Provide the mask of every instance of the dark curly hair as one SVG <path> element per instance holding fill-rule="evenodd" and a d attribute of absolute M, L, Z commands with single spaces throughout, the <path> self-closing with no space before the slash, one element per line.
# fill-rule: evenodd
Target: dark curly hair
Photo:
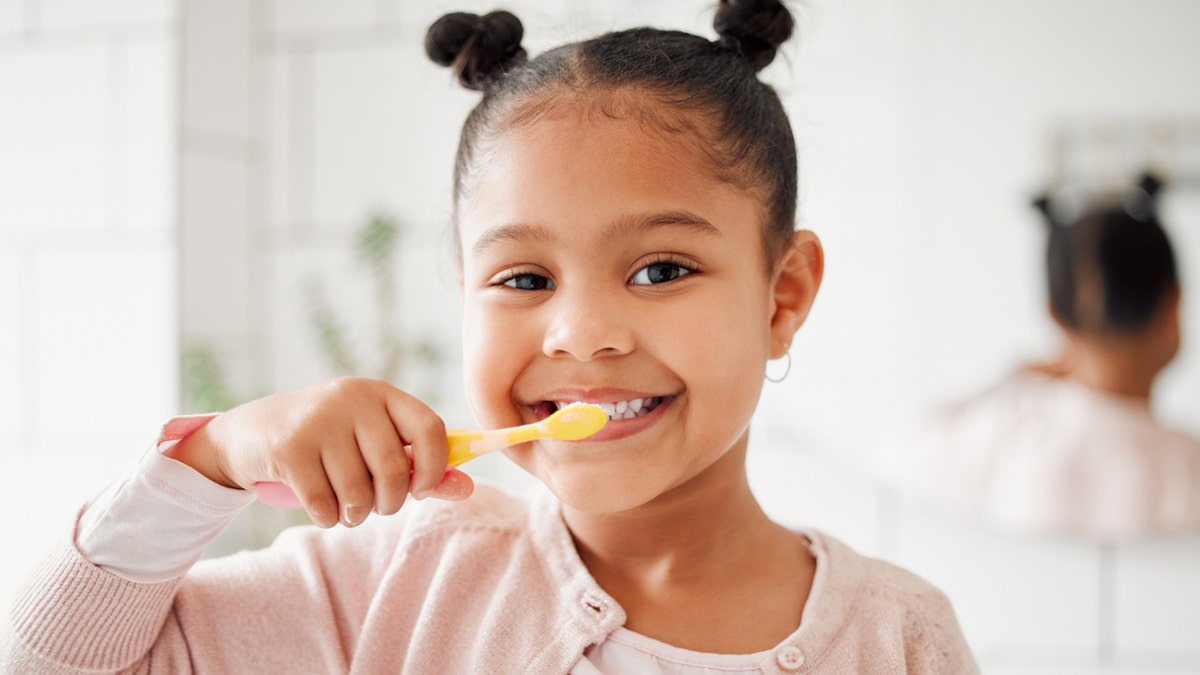
<path fill-rule="evenodd" d="M 1134 190 L 1118 203 L 1092 206 L 1072 222 L 1063 222 L 1057 215 L 1049 198 L 1044 196 L 1034 201 L 1049 226 L 1046 259 L 1046 269 L 1051 308 L 1057 319 L 1068 329 L 1082 333 L 1095 334 L 1136 332 L 1149 324 L 1164 302 L 1179 284 L 1176 262 L 1170 241 L 1157 216 L 1156 197 L 1163 184 L 1157 177 L 1145 173 Z"/>
<path fill-rule="evenodd" d="M 669 132 L 690 131 L 673 137 L 704 154 L 718 177 L 758 194 L 767 216 L 762 240 L 770 269 L 794 232 L 797 195 L 797 164 L 795 142 L 786 113 L 776 91 L 758 79 L 757 72 L 773 61 L 778 47 L 791 36 L 794 25 L 791 14 L 779 0 L 721 0 L 713 23 L 719 38 L 713 41 L 682 32 L 643 28 L 620 31 L 561 46 L 530 60 L 520 44 L 524 32 L 520 21 L 508 11 L 496 11 L 481 16 L 467 13 L 448 13 L 432 25 L 426 34 L 425 51 L 434 62 L 452 68 L 462 85 L 484 94 L 464 124 L 455 165 L 454 206 L 468 189 L 473 159 L 480 143 L 514 125 L 527 123 L 563 104 L 587 100 L 612 117 L 624 115 L 601 93 L 633 91 L 660 105 L 639 106 L 635 114 Z"/>

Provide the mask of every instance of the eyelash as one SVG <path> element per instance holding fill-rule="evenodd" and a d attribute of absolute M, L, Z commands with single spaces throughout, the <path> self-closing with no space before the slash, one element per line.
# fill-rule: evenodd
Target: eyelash
<path fill-rule="evenodd" d="M 493 285 L 498 286 L 506 286 L 515 290 L 528 291 L 553 290 L 555 287 L 553 280 L 537 273 L 516 269 L 512 269 L 505 273 L 503 277 L 497 279 Z M 529 288 L 521 289 L 512 283 L 521 278 L 534 278 L 545 284 L 540 288 Z"/>
<path fill-rule="evenodd" d="M 626 284 L 628 285 L 663 285 L 676 281 L 697 271 L 695 264 L 688 260 L 681 257 L 670 254 L 660 254 L 639 268 Z M 671 266 L 680 268 L 683 272 L 676 277 L 657 284 L 632 284 L 633 280 L 644 271 L 656 266 Z"/>
<path fill-rule="evenodd" d="M 698 271 L 692 262 L 681 257 L 669 254 L 660 254 L 640 267 L 626 283 L 628 285 L 662 285 L 673 282 Z M 555 285 L 554 281 L 543 275 L 518 269 L 511 269 L 493 283 L 494 286 L 506 286 L 515 290 L 529 291 L 554 290 Z M 634 284 L 633 280 L 644 271 L 656 266 L 672 266 L 684 271 L 674 278 L 656 284 Z M 513 283 L 520 279 L 536 279 L 534 283 L 541 287 L 533 288 L 520 288 Z"/>

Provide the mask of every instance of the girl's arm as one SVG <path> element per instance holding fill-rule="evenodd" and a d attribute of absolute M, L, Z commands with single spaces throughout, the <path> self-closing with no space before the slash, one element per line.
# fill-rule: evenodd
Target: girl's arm
<path fill-rule="evenodd" d="M 159 453 L 210 418 L 178 418 L 167 423 L 158 442 L 143 457 L 132 474 L 115 483 L 81 511 L 72 539 L 64 542 L 29 581 L 13 607 L 10 643 L 4 657 L 10 672 L 32 673 L 132 671 L 156 663 L 188 663 L 187 641 L 171 610 L 182 576 L 200 556 L 204 548 L 253 497 L 251 493 L 220 487 L 186 466 Z"/>
<path fill-rule="evenodd" d="M 213 422 L 177 436 L 169 424 L 163 439 L 182 441 L 167 451 L 179 461 L 152 453 L 144 459 L 135 475 L 110 491 L 83 514 L 79 541 L 66 542 L 29 582 L 13 608 L 7 659 L 11 672 L 99 672 L 192 670 L 179 665 L 224 658 L 220 645 L 228 644 L 230 654 L 268 653 L 294 664 L 319 659 L 345 626 L 332 618 L 341 611 L 305 583 L 313 576 L 296 571 L 326 568 L 314 562 L 318 539 L 208 566 L 217 573 L 181 578 L 205 546 L 254 495 L 245 489 L 260 480 L 287 480 L 325 527 L 337 524 L 339 512 L 348 524 L 359 524 L 371 510 L 395 514 L 410 490 L 409 463 L 403 444 L 416 444 L 412 484 L 433 484 L 433 495 L 460 499 L 470 495 L 470 479 L 458 472 L 445 473 L 446 443 L 442 422 L 424 405 L 384 383 L 342 379 L 330 384 L 256 401 L 214 418 Z M 346 565 L 340 566 L 354 588 L 366 579 Z M 394 459 L 380 456 L 390 450 L 399 453 L 404 469 L 391 471 Z M 187 443 L 191 449 L 182 456 L 173 452 Z M 221 476 L 203 474 L 215 467 Z M 338 549 L 351 554 L 353 544 Z M 270 628 L 285 632 L 282 640 Z"/>
<path fill-rule="evenodd" d="M 85 559 L 122 578 L 141 583 L 166 581 L 180 577 L 200 558 L 203 551 L 254 497 L 252 492 L 218 486 L 190 467 L 165 455 L 180 441 L 209 422 L 215 415 L 173 418 L 164 426 L 157 442 L 144 456 L 133 474 L 123 481 L 115 482 L 84 509 L 76 529 L 75 544 Z"/>
<path fill-rule="evenodd" d="M 67 540 L 32 578 L 12 608 L 12 639 L 2 659 L 7 673 L 293 672 L 346 672 L 349 645 L 353 645 L 387 557 L 396 545 L 405 515 L 372 519 L 364 529 L 380 528 L 384 533 L 340 529 L 324 533 L 314 528 L 296 528 L 283 534 L 270 548 L 198 563 L 185 577 L 144 584 L 124 579 L 91 563 Z"/>

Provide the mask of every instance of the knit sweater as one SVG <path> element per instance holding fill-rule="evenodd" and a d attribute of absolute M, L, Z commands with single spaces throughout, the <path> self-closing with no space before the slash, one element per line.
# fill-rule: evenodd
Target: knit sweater
<path fill-rule="evenodd" d="M 163 673 L 568 673 L 588 648 L 624 624 L 625 612 L 593 579 L 578 556 L 555 499 L 546 490 L 527 501 L 482 484 L 471 499 L 458 504 L 429 500 L 408 505 L 397 517 L 373 517 L 357 529 L 294 528 L 282 534 L 270 548 L 197 563 L 185 576 L 157 583 L 135 583 L 89 563 L 69 540 L 32 577 L 13 607 L 5 672 L 38 674 L 116 672 Z M 818 532 L 807 532 L 817 563 L 816 578 L 799 628 L 775 649 L 762 654 L 763 673 L 969 673 L 977 672 L 946 597 L 923 580 L 888 563 L 860 556 L 839 541 Z"/>

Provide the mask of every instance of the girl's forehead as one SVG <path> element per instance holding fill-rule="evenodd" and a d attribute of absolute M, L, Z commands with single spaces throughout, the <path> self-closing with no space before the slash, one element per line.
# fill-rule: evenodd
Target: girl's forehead
<path fill-rule="evenodd" d="M 531 115 L 487 139 L 477 150 L 468 186 L 459 196 L 458 222 L 464 254 L 471 250 L 474 240 L 489 228 L 505 223 L 526 223 L 548 228 L 567 223 L 577 227 L 592 221 L 611 222 L 634 213 L 721 213 L 749 203 L 758 211 L 762 197 L 720 175 L 703 139 L 691 125 L 663 125 L 661 114 L 640 114 L 641 108 L 606 107 L 588 99 L 568 106 L 558 99 L 535 115 Z"/>
<path fill-rule="evenodd" d="M 735 188 L 713 176 L 704 157 L 689 143 L 680 143 L 631 119 L 558 117 L 542 119 L 512 130 L 492 142 L 482 155 L 470 188 L 460 204 L 460 226 L 466 239 L 478 225 L 501 221 L 582 222 L 610 213 L 641 209 L 691 210 L 708 208 Z"/>
<path fill-rule="evenodd" d="M 608 87 L 561 85 L 514 104 L 510 104 L 487 125 L 488 129 L 478 138 L 469 163 L 472 167 L 481 164 L 492 149 L 517 137 L 523 142 L 570 127 L 576 135 L 591 136 L 612 128 L 619 128 L 623 134 L 632 134 L 650 142 L 642 144 L 648 154 L 659 149 L 688 162 L 698 169 L 706 169 L 717 179 L 743 185 L 749 185 L 744 166 L 732 159 L 719 130 L 721 125 L 715 113 L 703 105 L 679 103 L 682 94 L 656 91 L 641 86 L 627 85 Z M 470 166 L 463 179 L 467 184 L 473 180 Z"/>

